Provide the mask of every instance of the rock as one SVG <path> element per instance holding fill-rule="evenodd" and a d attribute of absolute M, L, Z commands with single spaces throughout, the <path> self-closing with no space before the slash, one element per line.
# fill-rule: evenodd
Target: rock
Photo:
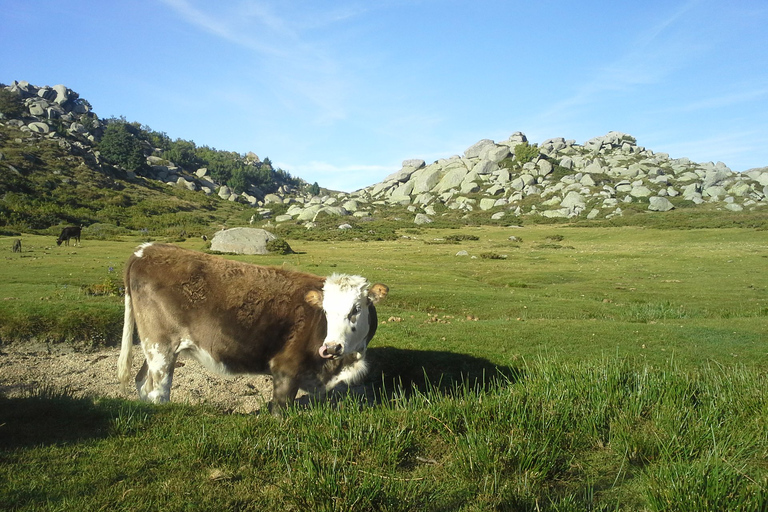
<path fill-rule="evenodd" d="M 46 134 L 50 132 L 50 128 L 48 124 L 41 122 L 32 122 L 27 125 L 31 131 L 42 134 Z"/>
<path fill-rule="evenodd" d="M 346 230 L 353 229 L 353 226 L 347 223 L 346 223 L 338 226 L 338 229 L 342 230 Z"/>
<path fill-rule="evenodd" d="M 423 168 L 425 165 L 425 161 L 421 159 L 409 159 L 402 162 L 402 167 L 405 168 L 412 168 L 417 170 Z"/>
<path fill-rule="evenodd" d="M 560 204 L 564 208 L 573 209 L 578 207 L 583 209 L 586 205 L 586 202 L 583 196 L 579 193 L 575 191 L 569 191 Z"/>
<path fill-rule="evenodd" d="M 673 209 L 674 205 L 670 201 L 664 197 L 653 196 L 649 198 L 649 205 L 648 209 L 652 211 L 666 212 Z"/>
<path fill-rule="evenodd" d="M 273 233 L 262 229 L 239 227 L 217 232 L 212 239 L 211 250 L 216 252 L 253 255 L 260 254 L 268 254 L 266 246 L 269 241 L 278 239 Z"/>
<path fill-rule="evenodd" d="M 458 165 L 451 168 L 451 169 L 440 181 L 432 191 L 438 194 L 454 188 L 458 188 L 469 172 L 463 165 Z M 414 193 L 416 190 L 414 186 Z"/>
<path fill-rule="evenodd" d="M 638 198 L 651 196 L 653 192 L 647 187 L 643 185 L 632 186 L 632 188 L 630 191 L 630 195 Z"/>
<path fill-rule="evenodd" d="M 488 139 L 484 139 L 469 147 L 464 153 L 465 158 L 479 158 L 484 151 L 489 151 L 495 148 L 495 144 L 493 140 Z"/>
<path fill-rule="evenodd" d="M 227 185 L 222 185 L 219 190 L 218 192 L 218 196 L 222 199 L 227 201 L 232 194 L 232 192 Z"/>
<path fill-rule="evenodd" d="M 431 218 L 424 214 L 419 213 L 415 215 L 414 223 L 418 225 L 427 224 L 433 222 Z"/>
<path fill-rule="evenodd" d="M 283 202 L 283 198 L 278 195 L 274 194 L 267 194 L 264 198 L 264 203 L 267 204 L 282 204 Z"/>
<path fill-rule="evenodd" d="M 496 212 L 498 213 L 494 213 L 491 217 L 492 220 L 499 220 L 505 216 L 505 212 Z"/>
<path fill-rule="evenodd" d="M 488 210 L 494 207 L 495 205 L 495 199 L 486 197 L 481 199 L 480 198 L 479 207 L 482 210 Z"/>
<path fill-rule="evenodd" d="M 412 177 L 412 181 L 415 183 L 412 191 L 415 194 L 429 192 L 439 183 L 441 168 L 435 164 L 434 164 L 417 171 Z"/>
<path fill-rule="evenodd" d="M 455 255 L 455 256 L 460 257 L 469 256 L 469 255 L 468 251 L 464 250 L 459 250 Z"/>

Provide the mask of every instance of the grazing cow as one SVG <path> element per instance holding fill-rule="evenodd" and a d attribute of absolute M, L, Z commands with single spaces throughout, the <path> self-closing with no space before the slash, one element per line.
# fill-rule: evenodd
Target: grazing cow
<path fill-rule="evenodd" d="M 125 269 L 125 309 L 121 351 L 118 363 L 118 376 L 124 390 L 129 386 L 134 325 L 146 359 L 135 380 L 140 399 L 157 403 L 168 402 L 176 359 L 181 354 L 191 356 L 212 372 L 224 375 L 247 374 L 271 374 L 273 378 L 272 412 L 277 414 L 294 400 L 299 388 L 321 395 L 340 383 L 353 381 L 365 374 L 366 368 L 365 356 L 367 345 L 376 332 L 377 317 L 374 305 L 388 294 L 388 288 L 382 284 L 369 285 L 364 277 L 335 274 L 326 278 L 284 269 L 248 264 L 164 244 L 140 245 L 128 260 Z"/>
<path fill-rule="evenodd" d="M 81 231 L 81 226 L 70 226 L 62 229 L 61 233 L 58 238 L 56 243 L 60 246 L 65 241 L 65 245 L 69 246 L 70 239 L 74 238 L 78 244 L 80 243 Z"/>
<path fill-rule="evenodd" d="M 12 246 L 12 252 L 15 253 L 21 253 L 21 240 L 19 239 L 15 239 Z"/>

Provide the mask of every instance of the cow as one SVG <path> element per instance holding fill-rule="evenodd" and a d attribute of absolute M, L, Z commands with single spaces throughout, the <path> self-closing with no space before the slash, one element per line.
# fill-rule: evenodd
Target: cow
<path fill-rule="evenodd" d="M 20 239 L 15 239 L 12 246 L 12 252 L 15 253 L 21 253 L 22 250 L 21 241 Z"/>
<path fill-rule="evenodd" d="M 129 388 L 134 328 L 138 333 L 145 360 L 134 381 L 141 400 L 157 403 L 169 402 L 175 362 L 180 355 L 190 356 L 212 372 L 226 376 L 242 374 L 268 374 L 273 376 L 273 397 L 269 408 L 277 416 L 293 402 L 300 388 L 321 397 L 339 383 L 355 383 L 367 370 L 366 349 L 377 329 L 376 304 L 388 294 L 388 286 L 381 284 L 370 285 L 362 276 L 338 274 L 323 277 L 295 271 L 234 261 L 168 244 L 148 243 L 139 246 L 127 261 L 124 272 L 125 304 L 121 350 L 118 362 L 118 378 L 125 393 Z"/>
<path fill-rule="evenodd" d="M 59 247 L 65 241 L 65 245 L 69 246 L 70 239 L 74 238 L 78 244 L 80 243 L 81 233 L 81 226 L 70 226 L 62 229 L 61 233 L 58 238 L 56 242 Z"/>

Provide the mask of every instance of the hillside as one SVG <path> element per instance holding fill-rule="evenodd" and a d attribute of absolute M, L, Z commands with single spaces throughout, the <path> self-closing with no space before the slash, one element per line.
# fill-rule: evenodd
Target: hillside
<path fill-rule="evenodd" d="M 762 213 L 768 203 L 768 167 L 735 174 L 722 162 L 698 163 L 645 149 L 633 136 L 614 131 L 581 144 L 557 137 L 535 145 L 518 131 L 504 141 L 480 140 L 462 154 L 431 162 L 409 160 L 381 182 L 349 194 L 325 191 L 287 173 L 252 153 L 243 155 L 194 144 L 122 119 L 99 119 L 88 102 L 64 85 L 38 87 L 21 81 L 0 88 L 0 230 L 6 233 L 51 232 L 68 223 L 84 224 L 90 235 L 106 237 L 136 231 L 156 236 L 182 237 L 209 233 L 225 225 L 264 224 L 291 237 L 380 238 L 394 235 L 394 228 L 414 225 L 517 224 L 524 222 L 576 222 L 686 226 L 725 225 L 766 226 Z"/>

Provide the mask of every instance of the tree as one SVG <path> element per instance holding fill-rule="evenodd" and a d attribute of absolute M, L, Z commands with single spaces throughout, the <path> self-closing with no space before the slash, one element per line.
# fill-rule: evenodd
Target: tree
<path fill-rule="evenodd" d="M 19 94 L 0 87 L 0 112 L 7 118 L 11 119 L 23 116 L 25 109 L 23 102 Z"/>
<path fill-rule="evenodd" d="M 320 194 L 320 188 L 318 183 L 314 182 L 313 184 L 308 187 L 308 191 L 311 195 L 316 196 Z"/>
<path fill-rule="evenodd" d="M 107 125 L 102 138 L 98 145 L 101 156 L 110 163 L 130 171 L 135 171 L 144 166 L 146 161 L 140 142 L 125 123 L 119 122 L 113 122 Z"/>

